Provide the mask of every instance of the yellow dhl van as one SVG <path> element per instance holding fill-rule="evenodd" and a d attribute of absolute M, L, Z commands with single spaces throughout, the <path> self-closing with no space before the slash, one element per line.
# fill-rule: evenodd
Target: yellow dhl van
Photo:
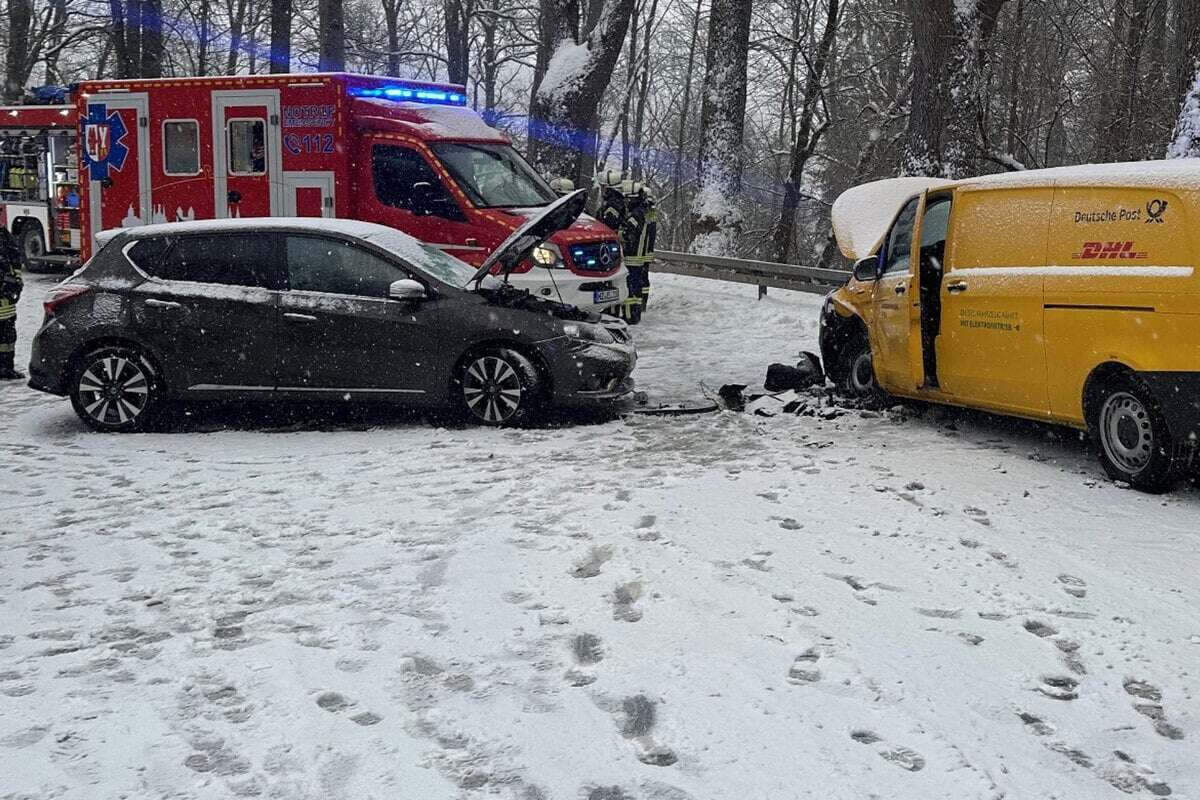
<path fill-rule="evenodd" d="M 1062 424 L 1091 432 L 1101 462 L 1111 477 L 1147 491 L 1164 491 L 1194 465 L 1200 434 L 1200 159 L 1048 169 L 948 182 L 921 178 L 903 178 L 856 187 L 839 198 L 834 207 L 834 233 L 844 254 L 857 262 L 850 281 L 827 298 L 821 318 L 820 345 L 827 371 L 842 390 L 853 395 L 881 391 L 894 395 Z"/>

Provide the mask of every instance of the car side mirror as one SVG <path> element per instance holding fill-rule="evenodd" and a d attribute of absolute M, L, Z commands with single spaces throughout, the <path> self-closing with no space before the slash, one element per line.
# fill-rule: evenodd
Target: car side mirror
<path fill-rule="evenodd" d="M 873 256 L 871 257 L 862 259 L 856 262 L 853 269 L 853 276 L 855 280 L 862 282 L 869 282 L 877 279 L 878 261 L 877 257 Z"/>
<path fill-rule="evenodd" d="M 389 298 L 396 300 L 407 301 L 419 301 L 427 298 L 428 294 L 424 286 L 418 281 L 411 279 L 400 279 L 390 284 L 388 294 Z"/>

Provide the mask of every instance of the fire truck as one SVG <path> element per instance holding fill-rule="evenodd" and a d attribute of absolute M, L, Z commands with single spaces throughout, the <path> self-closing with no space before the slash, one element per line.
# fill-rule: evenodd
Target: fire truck
<path fill-rule="evenodd" d="M 17 239 L 24 268 L 32 270 L 56 265 L 69 266 L 77 261 L 82 241 L 79 176 L 78 116 L 74 105 L 47 104 L 0 107 L 0 223 Z"/>
<path fill-rule="evenodd" d="M 536 210 L 556 198 L 556 192 L 513 147 L 510 140 L 467 106 L 466 87 L 342 73 L 286 75 L 91 81 L 73 86 L 69 118 L 76 131 L 80 257 L 88 259 L 99 231 L 151 223 L 228 217 L 299 216 L 351 218 L 392 226 L 476 266 Z M 586 307 L 607 307 L 626 298 L 625 271 L 617 235 L 600 223 L 585 216 L 539 248 L 509 279 L 535 294 Z M 64 240 L 46 239 L 49 248 Z"/>

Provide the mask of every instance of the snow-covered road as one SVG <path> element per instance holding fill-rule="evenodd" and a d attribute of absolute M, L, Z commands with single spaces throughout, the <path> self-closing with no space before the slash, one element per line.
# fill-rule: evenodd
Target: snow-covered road
<path fill-rule="evenodd" d="M 1110 484 L 1075 435 L 979 415 L 850 412 L 836 419 L 727 413 L 530 430 L 440 429 L 409 419 L 243 425 L 216 411 L 186 432 L 104 437 L 85 431 L 65 402 L 5 383 L 0 403 L 0 798 L 445 798 L 493 796 L 523 800 L 790 800 L 794 798 L 1114 798 L 1134 794 L 1200 798 L 1200 611 L 1200 497 L 1193 488 L 1155 499 Z M 753 288 L 660 276 L 648 321 L 638 329 L 640 384 L 659 397 L 697 396 L 699 381 L 760 383 L 767 364 L 814 345 L 819 298 L 778 292 L 758 303 Z M 31 275 L 21 304 L 22 362 L 50 279 Z"/>

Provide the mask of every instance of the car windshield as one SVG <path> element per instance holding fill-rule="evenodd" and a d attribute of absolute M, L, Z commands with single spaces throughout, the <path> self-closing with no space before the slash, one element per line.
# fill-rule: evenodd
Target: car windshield
<path fill-rule="evenodd" d="M 440 143 L 433 145 L 434 152 L 477 207 L 498 207 L 505 208 L 545 206 L 558 196 L 545 180 L 510 146 L 503 144 Z"/>

